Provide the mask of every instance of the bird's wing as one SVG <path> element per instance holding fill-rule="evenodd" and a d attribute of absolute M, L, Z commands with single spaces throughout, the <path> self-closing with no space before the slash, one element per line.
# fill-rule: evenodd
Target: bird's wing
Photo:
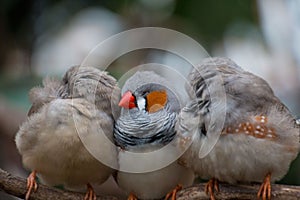
<path fill-rule="evenodd" d="M 248 116 L 267 115 L 274 106 L 283 111 L 281 112 L 289 113 L 288 109 L 280 101 L 274 94 L 271 88 L 267 82 L 261 78 L 251 73 L 244 70 L 228 58 L 210 58 L 204 60 L 201 64 L 197 65 L 191 72 L 189 76 L 189 92 L 193 98 L 194 103 L 188 103 L 185 109 L 181 109 L 181 116 L 185 116 L 187 119 L 179 121 L 177 127 L 183 127 L 182 121 L 188 122 L 196 116 L 199 122 L 194 128 L 198 128 L 198 133 L 203 139 L 203 151 L 201 155 L 204 156 L 210 151 L 218 139 L 223 130 L 224 124 L 237 124 L 251 120 Z M 182 134 L 181 130 L 178 134 Z"/>

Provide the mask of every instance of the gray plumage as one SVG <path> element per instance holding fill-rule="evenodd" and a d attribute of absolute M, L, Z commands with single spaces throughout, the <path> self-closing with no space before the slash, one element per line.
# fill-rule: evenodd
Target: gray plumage
<path fill-rule="evenodd" d="M 191 84 L 194 92 L 197 98 L 192 102 L 180 113 L 179 122 L 177 125 L 178 134 L 185 137 L 195 130 L 196 133 L 190 146 L 181 159 L 182 163 L 191 168 L 202 178 L 215 178 L 219 180 L 231 183 L 242 182 L 262 182 L 267 173 L 271 173 L 271 178 L 273 181 L 281 179 L 287 172 L 291 161 L 295 159 L 299 151 L 300 147 L 299 139 L 300 129 L 291 113 L 274 94 L 271 88 L 263 79 L 243 70 L 232 61 L 226 58 L 211 58 L 205 60 L 192 71 L 190 75 Z M 225 89 L 226 95 L 226 102 L 218 102 L 225 107 L 225 112 L 226 116 L 223 130 L 216 144 L 206 157 L 200 159 L 198 156 L 200 148 L 209 136 L 207 133 L 208 125 L 211 119 L 210 114 L 212 110 L 211 101 L 210 97 L 212 93 L 217 96 L 221 95 L 222 89 Z M 224 88 L 210 87 L 212 91 L 208 91 L 208 86 L 215 85 L 216 79 L 221 77 Z M 252 136 L 248 128 L 253 123 L 253 134 Z M 257 121 L 256 116 L 266 116 L 261 121 Z M 239 129 L 245 125 L 242 125 L 248 123 L 244 130 Z M 214 99 L 217 103 L 219 99 Z"/>
<path fill-rule="evenodd" d="M 118 88 L 116 80 L 111 76 L 106 73 L 108 72 L 98 70 L 97 68 L 89 67 L 84 67 L 74 66 L 68 70 L 64 76 L 62 81 L 62 85 L 59 90 L 59 98 L 84 98 L 90 102 L 96 105 L 98 109 L 105 112 L 109 115 L 117 118 L 119 113 L 118 103 L 120 96 L 120 89 Z"/>
<path fill-rule="evenodd" d="M 152 91 L 163 90 L 167 91 L 167 102 L 164 108 L 153 113 L 149 113 L 144 110 L 139 110 L 139 108 L 126 109 L 122 109 L 120 117 L 115 123 L 114 134 L 115 140 L 118 145 L 126 150 L 119 150 L 118 159 L 121 170 L 125 166 L 138 165 L 140 169 L 145 169 L 145 173 L 133 173 L 122 171 L 118 171 L 116 178 L 118 185 L 128 194 L 132 191 L 138 198 L 145 199 L 160 199 L 173 189 L 178 183 L 184 186 L 188 186 L 192 184 L 194 177 L 192 171 L 178 164 L 176 160 L 166 166 L 155 169 L 149 170 L 149 163 L 158 163 L 171 155 L 165 155 L 168 151 L 162 151 L 160 155 L 154 158 L 150 157 L 143 162 L 138 160 L 132 161 L 127 157 L 126 151 L 131 151 L 141 153 L 145 153 L 158 150 L 173 140 L 176 134 L 175 127 L 177 115 L 180 109 L 180 103 L 175 92 L 173 91 L 170 83 L 162 77 L 150 71 L 143 72 L 137 72 L 131 77 L 127 81 L 122 89 L 123 94 L 128 90 L 133 93 L 136 98 L 140 97 L 144 97 Z"/>
<path fill-rule="evenodd" d="M 152 91 L 161 90 L 166 90 L 168 96 L 165 108 L 154 113 L 150 114 L 144 111 L 140 111 L 137 107 L 129 110 L 123 110 L 120 118 L 116 121 L 115 125 L 114 134 L 115 140 L 119 146 L 121 146 L 126 149 L 129 145 L 131 149 L 143 145 L 159 148 L 168 143 L 174 138 L 175 134 L 176 113 L 179 112 L 180 104 L 171 88 L 171 85 L 162 77 L 150 71 L 145 71 L 141 72 L 138 72 L 128 79 L 122 89 L 123 93 L 129 90 L 137 97 L 144 97 Z"/>
<path fill-rule="evenodd" d="M 172 141 L 175 135 L 176 113 L 169 113 L 165 110 L 162 110 L 149 115 L 145 112 L 141 112 L 137 109 L 133 109 L 128 111 L 129 113 L 123 117 L 122 117 L 116 122 L 114 132 L 115 140 L 119 146 L 126 149 L 131 148 L 131 149 L 136 147 L 137 149 L 142 145 L 148 145 L 155 146 L 158 148 L 163 146 L 167 144 Z"/>
<path fill-rule="evenodd" d="M 35 87 L 30 90 L 29 94 L 29 98 L 32 103 L 32 105 L 28 113 L 28 116 L 38 111 L 43 105 L 48 103 L 56 98 L 58 98 L 59 94 L 59 89 L 61 85 L 61 81 L 47 77 L 43 80 L 43 87 Z"/>
<path fill-rule="evenodd" d="M 178 97 L 177 93 L 176 92 L 172 86 L 172 83 L 169 83 L 166 79 L 159 75 L 151 71 L 138 71 L 131 77 L 127 80 L 125 84 L 122 88 L 122 93 L 123 93 L 129 90 L 134 91 L 134 95 L 139 96 L 144 96 L 150 92 L 150 91 L 161 90 L 166 90 L 168 95 L 168 97 L 167 101 L 168 101 L 166 109 L 170 112 L 179 112 L 182 103 Z"/>
<path fill-rule="evenodd" d="M 117 110 L 117 104 L 119 96 L 116 80 L 105 72 L 92 67 L 81 67 L 77 66 L 69 69 L 64 77 L 62 81 L 46 79 L 42 88 L 33 88 L 30 92 L 30 98 L 35 110 L 21 126 L 15 138 L 17 147 L 21 155 L 24 166 L 28 169 L 37 171 L 37 174 L 43 182 L 49 185 L 63 185 L 67 188 L 76 190 L 85 186 L 89 183 L 103 183 L 111 174 L 114 170 L 105 164 L 109 163 L 114 166 L 117 166 L 117 153 L 114 146 L 104 139 L 106 137 L 112 140 L 113 134 L 113 108 Z M 90 152 L 91 150 L 96 155 L 101 155 L 105 160 L 104 164 L 93 156 Z M 85 148 L 89 145 L 89 149 Z"/>

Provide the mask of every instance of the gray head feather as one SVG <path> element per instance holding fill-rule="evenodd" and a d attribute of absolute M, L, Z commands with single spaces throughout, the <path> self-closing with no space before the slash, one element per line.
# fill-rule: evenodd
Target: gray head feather
<path fill-rule="evenodd" d="M 179 112 L 180 108 L 180 103 L 178 96 L 170 83 L 164 78 L 152 71 L 137 71 L 133 76 L 128 79 L 122 89 L 122 93 L 126 92 L 127 91 L 131 91 L 136 96 L 144 96 L 151 91 L 160 90 L 166 90 L 168 98 L 167 99 L 168 102 L 166 108 L 167 109 L 171 112 Z"/>
<path fill-rule="evenodd" d="M 180 104 L 177 97 L 172 90 L 171 84 L 164 78 L 151 71 L 144 71 L 140 72 L 137 72 L 130 78 L 126 82 L 121 92 L 131 91 L 136 96 L 144 96 L 151 91 L 160 90 L 167 90 L 167 102 L 165 108 L 154 113 L 149 113 L 145 111 L 135 108 L 128 110 L 123 108 L 120 118 L 115 122 L 114 134 L 115 140 L 117 144 L 125 149 L 129 147 L 131 148 L 149 146 L 160 147 L 170 142 L 175 137 L 175 130 L 176 116 L 180 109 Z"/>
<path fill-rule="evenodd" d="M 107 114 L 112 115 L 112 111 L 118 113 L 118 109 L 119 109 L 117 105 L 120 97 L 120 90 L 117 86 L 116 80 L 105 72 L 93 67 L 79 66 L 74 66 L 67 71 L 63 78 L 62 85 L 60 89 L 59 94 L 61 98 L 84 98 L 92 103 L 95 103 L 96 107 L 106 112 Z"/>

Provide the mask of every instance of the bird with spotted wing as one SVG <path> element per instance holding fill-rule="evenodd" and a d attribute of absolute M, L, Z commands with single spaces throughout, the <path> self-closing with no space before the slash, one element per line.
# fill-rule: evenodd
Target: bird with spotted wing
<path fill-rule="evenodd" d="M 256 196 L 265 200 L 271 198 L 271 182 L 281 179 L 287 172 L 291 163 L 296 157 L 299 152 L 300 146 L 299 140 L 300 136 L 300 127 L 291 113 L 288 109 L 274 94 L 267 82 L 255 75 L 244 70 L 231 60 L 226 58 L 207 58 L 191 72 L 189 76 L 189 81 L 196 98 L 192 101 L 181 111 L 177 125 L 178 134 L 183 138 L 191 137 L 190 129 L 197 132 L 193 135 L 191 145 L 179 161 L 191 169 L 202 178 L 211 180 L 206 184 L 206 190 L 210 195 L 211 200 L 215 200 L 214 190 L 218 190 L 218 181 L 230 183 L 262 182 L 261 186 Z M 199 155 L 201 148 L 210 138 L 219 134 L 214 146 L 206 156 L 200 158 Z M 211 112 L 215 112 L 218 120 L 222 123 L 222 109 L 224 109 L 225 119 L 223 128 L 216 134 L 209 129 L 215 127 L 217 123 L 211 124 L 212 116 Z M 226 101 L 222 101 L 222 90 L 226 91 L 225 92 Z M 215 87 L 215 83 L 221 80 L 222 85 Z M 213 100 L 216 105 L 221 106 L 219 110 L 213 106 Z"/>

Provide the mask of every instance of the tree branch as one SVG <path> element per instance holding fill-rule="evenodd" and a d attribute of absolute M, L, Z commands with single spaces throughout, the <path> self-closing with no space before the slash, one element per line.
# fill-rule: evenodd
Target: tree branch
<path fill-rule="evenodd" d="M 253 199 L 257 199 L 256 196 L 260 186 L 260 184 L 234 185 L 227 184 L 221 183 L 219 189 L 221 191 L 215 194 L 216 199 L 228 200 L 233 199 L 246 200 Z M 292 186 L 286 185 L 272 184 L 272 200 L 300 200 L 300 186 Z M 177 200 L 207 200 L 208 198 L 204 190 L 206 184 L 198 184 L 193 186 L 192 186 L 178 192 L 177 196 Z"/>
<path fill-rule="evenodd" d="M 37 191 L 32 193 L 30 197 L 31 200 L 44 200 L 48 199 L 65 200 L 83 200 L 85 195 L 85 194 L 74 192 L 62 190 L 51 187 L 46 186 L 42 184 L 38 184 L 38 189 Z M 9 194 L 20 198 L 24 198 L 27 190 L 26 187 L 26 179 L 14 176 L 5 171 L 1 169 L 0 170 L 0 190 L 1 190 Z M 116 197 L 108 196 L 97 196 L 97 200 L 118 200 Z"/>
<path fill-rule="evenodd" d="M 220 184 L 220 192 L 216 193 L 216 199 L 228 200 L 231 199 L 256 199 L 256 195 L 258 191 L 260 185 L 258 184 L 238 185 Z M 31 200 L 43 200 L 47 199 L 68 200 L 84 200 L 84 194 L 75 192 L 61 190 L 51 187 L 46 186 L 40 183 L 37 191 L 32 193 Z M 16 177 L 1 169 L 0 170 L 0 190 L 5 192 L 9 194 L 20 198 L 24 198 L 26 191 L 26 181 L 24 178 Z M 272 184 L 272 200 L 293 200 L 300 199 L 300 186 L 290 186 L 286 185 Z M 208 196 L 204 193 L 205 184 L 198 184 L 191 187 L 189 187 L 178 192 L 177 196 L 177 200 L 207 200 Z M 98 196 L 97 199 L 100 200 L 119 200 L 115 197 L 109 196 Z"/>

